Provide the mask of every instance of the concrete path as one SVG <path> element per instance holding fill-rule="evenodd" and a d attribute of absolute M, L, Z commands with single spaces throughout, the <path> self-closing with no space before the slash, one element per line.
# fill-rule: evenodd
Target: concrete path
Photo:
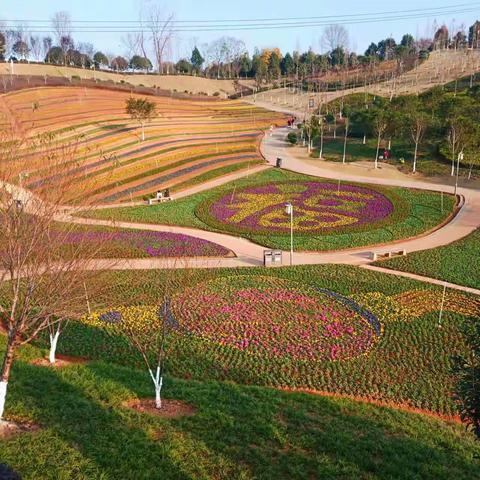
<path fill-rule="evenodd" d="M 282 159 L 284 168 L 300 173 L 328 179 L 377 185 L 432 190 L 453 194 L 454 188 L 451 184 L 437 184 L 429 182 L 396 172 L 393 176 L 389 173 L 388 167 L 375 170 L 373 164 L 370 169 L 366 169 L 364 165 L 352 165 L 336 163 L 334 168 L 323 166 L 324 162 L 306 158 L 302 159 L 292 155 L 292 149 L 284 142 L 289 128 L 280 128 L 275 131 L 272 136 L 267 136 L 262 144 L 262 152 L 270 165 L 274 165 L 278 156 Z M 390 252 L 393 246 L 396 250 L 404 250 L 411 252 L 439 247 L 460 239 L 466 236 L 480 226 L 480 190 L 462 187 L 457 189 L 457 194 L 463 198 L 463 204 L 458 214 L 447 224 L 441 228 L 431 233 L 416 239 L 396 241 L 380 247 L 361 248 L 343 252 L 336 252 L 337 263 L 367 263 L 368 253 L 373 251 L 380 254 Z M 360 261 L 357 257 L 363 257 Z"/>
<path fill-rule="evenodd" d="M 243 169 L 240 171 L 225 175 L 174 193 L 170 197 L 174 200 L 182 198 L 220 186 L 225 184 L 260 172 L 269 168 L 269 165 L 261 165 L 251 168 Z M 128 202 L 96 205 L 90 208 L 93 210 L 100 210 L 114 208 L 119 208 L 145 205 L 145 201 L 136 201 L 132 202 Z"/>
<path fill-rule="evenodd" d="M 429 283 L 446 287 L 452 289 L 466 292 L 471 293 L 476 295 L 480 295 L 480 290 L 471 287 L 467 287 L 436 279 L 406 272 L 389 269 L 373 265 L 362 265 L 361 268 L 382 273 L 387 274 L 408 278 L 422 282 Z"/>
<path fill-rule="evenodd" d="M 459 212 L 451 221 L 437 230 L 414 239 L 400 240 L 380 246 L 363 247 L 334 252 L 294 252 L 291 265 L 344 264 L 367 266 L 371 261 L 373 252 L 381 255 L 394 250 L 406 250 L 408 253 L 443 246 L 462 238 L 480 226 L 480 191 L 462 187 L 457 190 L 463 203 Z M 264 138 L 261 148 L 264 156 L 270 165 L 274 165 L 277 157 L 282 157 L 284 167 L 293 171 L 323 178 L 350 182 L 354 182 L 452 192 L 452 185 L 434 184 L 402 174 L 388 172 L 388 168 L 375 170 L 364 165 L 347 165 L 335 164 L 335 168 L 301 155 L 292 155 L 293 151 L 284 141 L 288 128 L 280 128 Z M 263 252 L 266 248 L 242 238 L 227 234 L 192 228 L 174 226 L 112 221 L 74 217 L 71 210 L 66 209 L 64 213 L 56 217 L 58 221 L 90 225 L 179 233 L 207 240 L 223 246 L 236 254 L 236 258 L 204 258 L 185 261 L 185 265 L 194 268 L 247 267 L 263 265 Z M 116 269 L 144 269 L 167 268 L 172 265 L 172 259 L 120 259 L 112 262 L 99 260 L 95 265 L 95 269 L 109 268 L 110 263 Z M 248 172 L 238 172 L 229 176 L 220 178 L 181 192 L 181 196 L 186 196 L 215 187 L 237 178 L 242 178 Z M 403 276 L 436 284 L 445 284 L 440 281 L 407 273 L 384 269 L 380 269 L 383 273 Z M 18 187 L 7 185 L 11 193 L 26 200 L 31 199 L 32 193 Z M 464 291 L 480 294 L 479 290 L 458 286 L 451 286 Z M 283 252 L 284 264 L 290 264 L 289 252 Z M 253 169 L 248 173 L 254 173 L 270 167 L 262 166 Z M 177 259 L 174 267 L 179 267 Z"/>

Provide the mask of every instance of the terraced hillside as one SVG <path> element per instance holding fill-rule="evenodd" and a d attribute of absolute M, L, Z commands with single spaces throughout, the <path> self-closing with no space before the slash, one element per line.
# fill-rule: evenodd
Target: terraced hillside
<path fill-rule="evenodd" d="M 264 130 L 282 121 L 282 116 L 236 101 L 174 99 L 169 97 L 150 97 L 156 103 L 158 115 L 145 127 L 146 141 L 141 141 L 140 125 L 125 114 L 125 100 L 131 95 L 121 92 L 73 87 L 48 87 L 13 92 L 0 98 L 0 108 L 17 133 L 32 137 L 44 133 L 55 134 L 55 149 L 74 146 L 74 153 L 67 173 L 72 179 L 70 201 L 89 199 L 96 202 L 107 203 L 138 199 L 162 188 L 178 189 L 191 184 L 263 162 L 258 146 Z M 48 180 L 56 179 L 42 156 L 41 160 L 34 154 L 26 153 L 18 167 L 29 189 L 38 190 Z"/>
<path fill-rule="evenodd" d="M 187 75 L 166 75 L 135 73 L 117 73 L 108 71 L 76 68 L 58 65 L 22 63 L 16 63 L 13 68 L 13 76 L 43 76 L 47 78 L 56 77 L 70 79 L 77 76 L 83 80 L 109 81 L 117 83 L 124 82 L 134 86 L 157 87 L 164 90 L 172 90 L 197 94 L 201 93 L 212 95 L 218 92 L 223 96 L 235 93 L 241 85 L 245 88 L 252 87 L 256 81 L 252 79 L 240 79 L 236 80 L 230 79 L 218 79 Z M 12 68 L 10 63 L 0 63 L 0 76 L 12 74 Z"/>
<path fill-rule="evenodd" d="M 297 89 L 283 88 L 263 92 L 254 96 L 247 97 L 248 101 L 272 110 L 290 112 L 300 117 L 309 112 L 314 111 L 309 107 L 313 98 L 315 108 L 322 104 L 350 94 L 359 93 L 368 93 L 388 97 L 399 95 L 421 93 L 437 85 L 443 85 L 461 78 L 480 73 L 480 50 L 449 50 L 432 52 L 428 60 L 419 64 L 415 68 L 397 76 L 393 75 L 388 81 L 371 84 L 367 83 L 360 87 L 325 92 L 313 93 L 302 92 Z"/>

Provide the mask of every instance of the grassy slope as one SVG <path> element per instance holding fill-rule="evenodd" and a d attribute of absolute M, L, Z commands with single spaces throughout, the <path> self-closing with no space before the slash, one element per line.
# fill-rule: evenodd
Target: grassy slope
<path fill-rule="evenodd" d="M 313 236 L 295 234 L 295 248 L 303 250 L 332 250 L 392 241 L 398 239 L 416 235 L 437 225 L 446 217 L 453 207 L 453 198 L 449 196 L 445 197 L 445 206 L 444 213 L 440 212 L 440 196 L 435 193 L 395 188 L 391 188 L 394 192 L 400 195 L 412 205 L 412 214 L 402 222 L 368 231 L 345 234 Z M 172 202 L 150 207 L 141 206 L 100 210 L 88 213 L 94 218 L 109 219 L 120 221 L 125 221 L 188 226 L 209 230 L 215 230 L 195 216 L 195 208 L 204 200 L 219 191 L 227 191 L 235 187 L 239 188 L 257 182 L 266 182 L 292 180 L 303 180 L 315 178 L 280 170 L 270 169 L 265 171 L 212 190 L 200 193 Z M 257 243 L 274 248 L 289 248 L 290 240 L 289 235 L 261 235 L 253 234 L 241 234 Z"/>
<path fill-rule="evenodd" d="M 405 257 L 394 258 L 386 261 L 377 262 L 377 265 L 388 268 L 415 273 L 475 288 L 480 288 L 480 270 L 476 264 L 480 256 L 480 229 L 477 229 L 471 234 L 463 239 L 448 245 L 435 249 L 412 253 Z"/>
<path fill-rule="evenodd" d="M 7 405 L 7 416 L 31 420 L 42 425 L 42 430 L 0 442 L 0 458 L 23 475 L 24 480 L 173 479 L 366 479 L 470 480 L 478 473 L 478 463 L 471 458 L 480 451 L 477 442 L 461 427 L 414 414 L 343 400 L 285 393 L 258 387 L 244 387 L 228 383 L 185 381 L 166 378 L 165 397 L 186 401 L 197 409 L 196 415 L 174 420 L 161 419 L 122 408 L 122 401 L 134 397 L 150 397 L 153 393 L 147 373 L 103 363 L 94 363 L 57 370 L 29 365 L 26 361 L 39 353 L 28 347 L 14 367 Z"/>
<path fill-rule="evenodd" d="M 450 393 L 452 385 L 450 357 L 465 350 L 459 328 L 467 320 L 462 315 L 446 312 L 443 319 L 443 329 L 437 329 L 438 315 L 435 311 L 418 318 L 384 322 L 384 335 L 368 355 L 344 362 L 263 361 L 244 352 L 198 341 L 192 337 L 187 343 L 181 336 L 173 342 L 169 368 L 174 375 L 189 378 L 202 379 L 229 380 L 249 384 L 300 387 L 372 397 L 377 399 L 411 404 L 416 407 L 450 415 L 456 411 Z M 195 271 L 189 279 L 192 285 L 207 280 L 212 276 L 251 275 L 255 287 L 255 275 L 270 275 L 329 289 L 347 295 L 369 292 L 380 292 L 391 295 L 414 289 L 428 289 L 437 292 L 440 303 L 441 288 L 423 284 L 418 282 L 353 267 L 325 265 L 275 269 L 219 269 L 214 272 Z M 158 303 L 157 295 L 162 294 L 162 273 L 157 271 L 127 272 L 105 273 L 104 283 L 111 286 L 96 301 L 98 305 L 107 306 L 151 304 Z M 63 353 L 130 364 L 139 360 L 129 355 L 122 341 L 113 341 L 99 332 L 93 331 L 73 322 L 60 338 L 59 349 Z"/>

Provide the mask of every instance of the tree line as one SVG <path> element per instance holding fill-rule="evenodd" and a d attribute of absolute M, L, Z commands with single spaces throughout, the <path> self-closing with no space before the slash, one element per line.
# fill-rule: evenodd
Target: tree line
<path fill-rule="evenodd" d="M 365 145 L 367 138 L 375 139 L 376 149 L 375 167 L 381 154 L 381 145 L 387 145 L 387 151 L 395 147 L 395 143 L 411 144 L 413 152 L 412 171 L 416 172 L 420 149 L 427 143 L 432 146 L 438 155 L 450 161 L 452 177 L 459 162 L 469 169 L 469 178 L 475 165 L 480 165 L 480 85 L 475 85 L 463 92 L 446 91 L 441 87 L 436 87 L 419 96 L 412 95 L 395 97 L 391 100 L 381 97 L 366 96 L 362 94 L 351 95 L 343 99 L 339 99 L 319 108 L 318 113 L 299 125 L 301 138 L 305 140 L 309 150 L 315 145 L 319 146 L 319 155 L 322 159 L 324 137 L 333 131 L 333 136 L 342 135 L 344 139 L 343 161 L 345 162 L 348 137 L 362 138 Z M 297 136 L 293 131 L 288 140 L 292 143 L 297 143 Z"/>
<path fill-rule="evenodd" d="M 296 51 L 283 53 L 277 48 L 255 49 L 251 56 L 243 40 L 229 36 L 224 36 L 209 43 L 193 46 L 191 54 L 174 62 L 170 61 L 174 35 L 173 26 L 173 14 L 166 14 L 156 6 L 148 10 L 140 13 L 145 25 L 140 32 L 128 34 L 121 38 L 126 52 L 122 55 L 96 50 L 90 42 L 76 42 L 73 37 L 72 19 L 67 11 L 56 12 L 51 20 L 52 35 L 41 36 L 30 33 L 27 26 L 21 25 L 16 28 L 0 28 L 0 61 L 36 61 L 50 64 L 110 70 L 120 72 L 156 72 L 162 74 L 184 74 L 201 75 L 212 78 L 255 78 L 259 83 L 275 81 L 283 77 L 302 79 L 316 77 L 331 71 L 371 67 L 385 61 L 396 61 L 400 63 L 410 58 L 426 58 L 431 50 L 445 49 L 480 48 L 480 22 L 476 21 L 468 30 L 463 27 L 449 30 L 446 25 L 438 27 L 431 38 L 416 39 L 410 34 L 403 35 L 399 42 L 390 37 L 371 43 L 362 55 L 349 49 L 349 33 L 342 25 L 330 25 L 323 30 L 321 42 L 326 53 L 318 54 L 311 48 L 304 52 Z"/>

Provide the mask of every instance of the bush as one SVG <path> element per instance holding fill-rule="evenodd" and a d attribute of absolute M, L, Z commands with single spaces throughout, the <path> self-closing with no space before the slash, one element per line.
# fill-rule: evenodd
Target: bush
<path fill-rule="evenodd" d="M 297 144 L 298 140 L 298 137 L 296 133 L 292 132 L 289 132 L 287 136 L 287 140 L 290 144 L 294 145 Z"/>
<path fill-rule="evenodd" d="M 220 92 L 216 91 L 217 92 L 214 92 L 213 96 L 215 97 L 219 97 L 220 96 Z"/>
<path fill-rule="evenodd" d="M 77 75 L 72 75 L 71 78 L 71 80 L 76 80 L 80 81 L 81 79 L 81 77 Z"/>

